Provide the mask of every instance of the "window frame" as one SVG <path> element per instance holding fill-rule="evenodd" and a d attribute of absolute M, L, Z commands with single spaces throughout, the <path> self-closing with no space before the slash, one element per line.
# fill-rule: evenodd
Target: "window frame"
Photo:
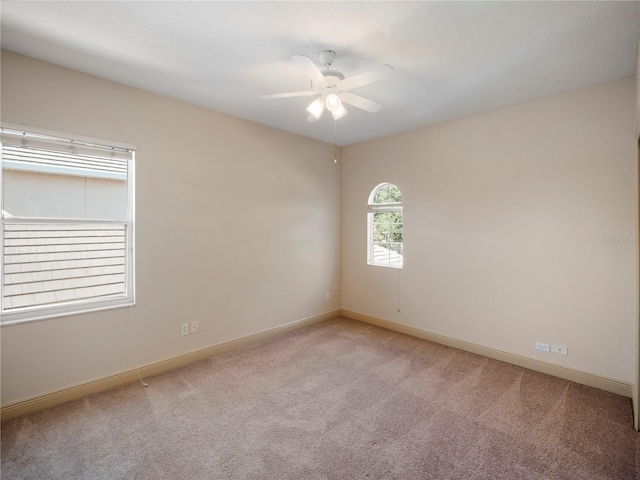
<path fill-rule="evenodd" d="M 398 186 L 389 182 L 383 182 L 374 187 L 369 196 L 367 207 L 367 265 L 400 269 L 404 268 L 404 223 L 403 202 L 377 203 L 374 202 L 377 193 L 385 187 L 392 186 L 398 189 L 402 199 L 402 192 Z M 399 265 L 394 265 L 390 263 L 383 263 L 375 262 L 374 257 L 374 215 L 377 213 L 398 213 L 402 213 L 402 223 L 403 241 L 399 242 L 402 247 L 402 263 Z"/>
<path fill-rule="evenodd" d="M 4 217 L 4 163 L 0 160 L 0 326 L 4 326 L 65 316 L 135 306 L 135 157 L 137 146 L 129 144 L 45 129 L 20 124 L 1 122 L 0 126 L 4 129 L 20 131 L 94 145 L 129 150 L 130 157 L 127 161 L 127 189 L 126 218 L 110 219 L 35 217 Z M 122 296 L 106 298 L 91 298 L 59 303 L 30 306 L 4 311 L 4 289 L 5 225 L 22 224 L 63 224 L 67 223 L 80 224 L 125 224 L 125 250 L 124 263 L 125 271 L 124 292 Z"/>

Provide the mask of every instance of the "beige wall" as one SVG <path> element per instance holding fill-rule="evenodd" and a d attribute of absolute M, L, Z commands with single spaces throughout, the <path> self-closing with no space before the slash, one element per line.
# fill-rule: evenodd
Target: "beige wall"
<path fill-rule="evenodd" d="M 342 270 L 343 308 L 488 347 L 629 382 L 635 382 L 636 312 L 637 283 L 636 279 L 637 169 L 635 131 L 634 78 L 627 78 L 345 148 L 343 152 L 343 266 Z M 399 270 L 366 265 L 366 201 L 371 190 L 385 180 L 400 186 L 404 202 L 404 269 Z M 534 350 L 535 341 L 568 346 L 568 357 Z M 631 237 L 631 243 L 606 244 L 602 238 Z"/>
<path fill-rule="evenodd" d="M 636 92 L 635 96 L 636 104 L 636 138 L 640 137 L 640 75 L 638 69 L 640 65 L 640 38 L 639 40 L 637 53 L 636 70 L 635 81 L 636 89 L 635 87 Z"/>
<path fill-rule="evenodd" d="M 635 336 L 638 342 L 638 346 L 636 349 L 636 357 L 635 364 L 636 368 L 635 381 L 635 385 L 632 390 L 633 394 L 634 424 L 637 431 L 640 425 L 639 407 L 638 403 L 640 395 L 640 317 L 637 323 Z M 640 73 L 638 70 L 640 66 L 640 37 L 638 43 L 635 80 L 636 110 L 636 141 L 640 136 Z M 638 165 L 640 165 L 640 148 L 638 148 Z M 638 266 L 638 274 L 640 278 L 640 263 Z M 640 289 L 637 296 L 640 300 Z M 638 185 L 640 185 L 640 176 L 638 179 Z M 638 235 L 640 238 L 640 230 L 638 230 Z M 636 144 L 640 146 L 640 142 Z M 638 201 L 640 205 L 640 197 Z"/>
<path fill-rule="evenodd" d="M 4 208 L 6 212 L 13 216 L 104 219 L 126 218 L 127 185 L 125 181 L 117 180 L 12 170 L 4 170 L 3 174 Z"/>
<path fill-rule="evenodd" d="M 140 365 L 157 361 L 340 308 L 340 165 L 333 164 L 333 146 L 7 52 L 2 51 L 2 121 L 139 145 L 136 155 L 136 307 L 2 327 L 2 406 L 133 368 L 136 364 L 133 344 L 137 347 Z M 179 323 L 199 320 L 201 333 L 179 337 Z M 325 301 L 325 291 L 333 293 L 330 301 Z"/>
<path fill-rule="evenodd" d="M 136 364 L 133 344 L 137 345 L 140 365 L 161 360 L 341 307 L 455 338 L 629 382 L 635 381 L 636 313 L 636 244 L 603 244 L 602 238 L 635 236 L 637 214 L 634 79 L 624 79 L 350 147 L 345 148 L 342 183 L 342 304 L 340 297 L 340 249 L 341 165 L 334 165 L 332 146 L 4 51 L 2 55 L 2 120 L 137 145 L 137 305 L 133 308 L 2 327 L 2 406 L 133 368 Z M 405 203 L 405 267 L 401 270 L 366 266 L 366 202 L 371 189 L 385 180 L 401 187 Z M 569 357 L 535 352 L 535 340 L 569 346 Z M 179 337 L 179 323 L 199 319 L 200 334 Z M 325 290 L 333 292 L 331 302 L 324 301 Z"/>

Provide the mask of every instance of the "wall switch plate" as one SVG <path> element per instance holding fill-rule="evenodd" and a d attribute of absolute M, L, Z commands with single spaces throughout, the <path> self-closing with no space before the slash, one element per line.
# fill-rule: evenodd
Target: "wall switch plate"
<path fill-rule="evenodd" d="M 189 331 L 189 324 L 187 323 L 183 323 L 182 325 L 181 323 L 180 335 L 183 336 L 188 335 Z"/>
<path fill-rule="evenodd" d="M 547 352 L 551 351 L 550 350 L 550 348 L 549 344 L 542 343 L 540 342 L 536 342 L 535 345 L 536 350 Z"/>
<path fill-rule="evenodd" d="M 331 294 L 328 290 L 325 294 L 325 300 L 329 301 L 331 297 Z"/>
<path fill-rule="evenodd" d="M 564 355 L 568 355 L 568 349 L 566 346 L 556 345 L 552 345 L 551 350 L 552 353 L 555 353 Z"/>
<path fill-rule="evenodd" d="M 199 330 L 199 326 L 198 321 L 192 321 L 191 324 L 191 333 L 197 333 Z"/>

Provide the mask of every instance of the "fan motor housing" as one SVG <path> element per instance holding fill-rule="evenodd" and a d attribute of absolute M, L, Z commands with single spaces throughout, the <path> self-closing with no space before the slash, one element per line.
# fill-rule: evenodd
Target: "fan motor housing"
<path fill-rule="evenodd" d="M 322 73 L 328 85 L 333 86 L 337 85 L 340 82 L 345 79 L 344 75 L 340 72 L 335 70 L 326 70 L 322 72 Z"/>

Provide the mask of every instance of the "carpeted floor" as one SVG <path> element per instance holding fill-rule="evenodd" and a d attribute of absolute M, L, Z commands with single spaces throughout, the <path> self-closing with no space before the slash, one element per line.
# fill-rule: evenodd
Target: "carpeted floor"
<path fill-rule="evenodd" d="M 639 478 L 640 438 L 633 429 L 630 399 L 354 321 L 341 319 L 303 328 L 251 346 L 204 360 L 165 374 L 147 379 L 148 388 L 133 384 L 5 422 L 1 431 L 2 479 L 172 479 L 440 479 L 445 480 L 498 479 L 604 479 L 627 480 Z"/>

